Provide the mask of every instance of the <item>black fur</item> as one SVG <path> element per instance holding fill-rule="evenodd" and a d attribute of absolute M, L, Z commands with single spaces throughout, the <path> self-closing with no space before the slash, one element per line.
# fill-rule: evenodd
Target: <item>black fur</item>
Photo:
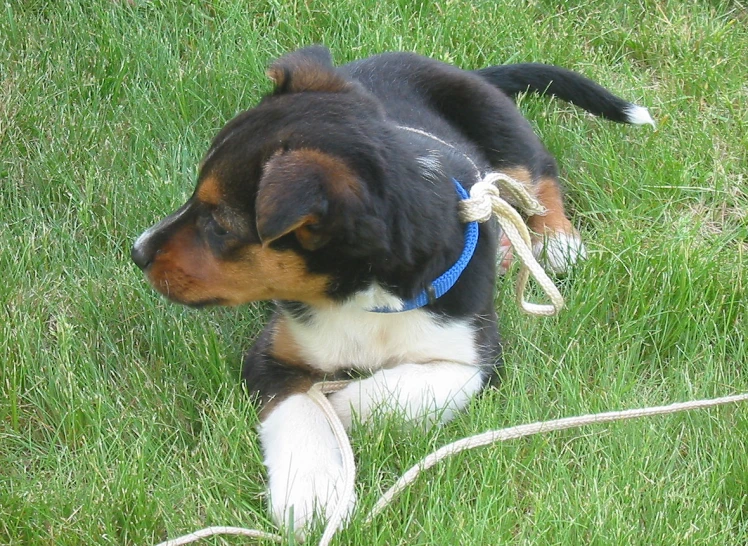
<path fill-rule="evenodd" d="M 537 63 L 495 66 L 473 71 L 511 97 L 524 92 L 531 92 L 542 95 L 551 95 L 573 104 L 594 114 L 619 123 L 631 122 L 626 113 L 631 104 L 614 95 L 595 82 L 572 71 L 560 67 Z"/>

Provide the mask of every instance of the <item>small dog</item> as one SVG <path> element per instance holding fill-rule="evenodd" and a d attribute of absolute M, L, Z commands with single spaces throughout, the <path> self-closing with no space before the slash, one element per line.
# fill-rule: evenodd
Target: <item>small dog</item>
<path fill-rule="evenodd" d="M 339 497 L 342 464 L 334 437 L 320 410 L 305 393 L 315 381 L 357 375 L 358 379 L 328 398 L 347 427 L 383 412 L 397 412 L 409 421 L 445 423 L 494 378 L 501 361 L 494 292 L 499 246 L 506 246 L 495 222 L 464 226 L 458 219 L 458 204 L 470 187 L 487 173 L 500 170 L 523 183 L 548 211 L 526 219 L 535 236 L 534 252 L 546 254 L 546 267 L 560 273 L 584 255 L 584 246 L 564 211 L 556 164 L 509 97 L 526 91 L 554 95 L 597 115 L 625 124 L 653 123 L 647 109 L 622 100 L 583 76 L 555 66 L 532 64 L 494 66 L 470 72 L 410 53 L 387 53 L 334 68 L 328 49 L 316 45 L 282 56 L 267 70 L 275 89 L 256 106 L 232 119 L 217 135 L 200 166 L 196 191 L 183 206 L 139 236 L 131 255 L 154 288 L 173 301 L 192 306 L 237 305 L 260 300 L 276 300 L 276 312 L 244 358 L 243 380 L 261 406 L 259 432 L 268 473 L 271 510 L 276 523 L 303 529 L 317 512 L 329 517 Z"/>

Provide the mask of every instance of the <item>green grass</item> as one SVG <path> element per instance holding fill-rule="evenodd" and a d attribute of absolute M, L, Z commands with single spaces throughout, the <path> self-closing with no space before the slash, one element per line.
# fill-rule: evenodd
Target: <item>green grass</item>
<path fill-rule="evenodd" d="M 268 306 L 193 311 L 171 305 L 152 292 L 127 256 L 134 237 L 191 193 L 197 164 L 215 132 L 236 113 L 254 104 L 269 87 L 263 69 L 275 56 L 300 45 L 324 41 L 339 62 L 390 49 L 413 50 L 474 69 L 491 63 L 533 61 L 556 63 L 584 72 L 623 96 L 649 106 L 659 123 L 657 130 L 619 126 L 590 117 L 564 103 L 527 97 L 520 104 L 561 165 L 572 214 L 588 245 L 589 259 L 560 283 L 569 307 L 558 319 L 521 317 L 512 301 L 511 277 L 501 282 L 497 299 L 507 346 L 504 384 L 475 401 L 455 422 L 435 432 L 404 431 L 389 421 L 353 432 L 361 509 L 336 544 L 542 544 L 740 545 L 748 543 L 748 410 L 739 406 L 545 435 L 464 454 L 427 473 L 367 528 L 362 515 L 401 472 L 436 447 L 471 433 L 537 420 L 748 391 L 748 56 L 748 9 L 743 1 L 642 0 L 615 4 L 599 0 L 451 1 L 440 2 L 385 0 L 206 2 L 44 2 L 28 0 L 0 5 L 0 363 L 0 544 L 149 544 L 209 525 L 239 525 L 274 530 L 265 510 L 264 473 L 255 430 L 257 418 L 239 386 L 240 356 L 260 327 Z"/>

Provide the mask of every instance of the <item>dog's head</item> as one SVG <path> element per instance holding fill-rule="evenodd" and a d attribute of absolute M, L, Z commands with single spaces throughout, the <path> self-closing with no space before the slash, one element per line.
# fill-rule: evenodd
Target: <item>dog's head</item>
<path fill-rule="evenodd" d="M 276 61 L 267 72 L 276 87 L 258 106 L 237 116 L 219 132 L 199 168 L 197 187 L 188 201 L 176 211 L 144 232 L 133 245 L 132 259 L 143 270 L 154 288 L 175 302 L 197 306 L 208 304 L 236 305 L 252 301 L 274 299 L 316 303 L 333 297 L 341 282 L 341 270 L 346 264 L 368 260 L 387 246 L 387 227 L 378 214 L 372 183 L 387 167 L 381 144 L 371 137 L 383 117 L 375 101 L 334 69 L 327 49 L 315 47 L 299 50 Z"/>

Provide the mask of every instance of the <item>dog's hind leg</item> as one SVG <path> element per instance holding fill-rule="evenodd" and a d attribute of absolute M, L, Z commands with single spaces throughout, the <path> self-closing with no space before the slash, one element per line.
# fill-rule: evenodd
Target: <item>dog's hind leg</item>
<path fill-rule="evenodd" d="M 378 371 L 370 377 L 354 382 L 329 397 L 332 405 L 348 429 L 355 419 L 366 423 L 372 416 L 390 413 L 403 416 L 410 423 L 430 425 L 447 422 L 469 403 L 470 399 L 483 388 L 486 380 L 484 373 L 479 367 L 451 362 L 431 362 L 422 364 L 409 363 Z"/>
<path fill-rule="evenodd" d="M 558 274 L 566 272 L 578 261 L 586 257 L 586 251 L 578 231 L 574 228 L 565 211 L 562 191 L 557 178 L 553 173 L 535 178 L 527 169 L 515 167 L 504 167 L 502 171 L 523 183 L 547 211 L 541 215 L 531 215 L 526 221 L 532 233 L 533 253 L 548 271 Z M 503 274 L 510 265 L 513 259 L 510 241 L 503 235 L 499 245 L 499 272 Z"/>
<path fill-rule="evenodd" d="M 569 102 L 594 114 L 617 122 L 637 125 L 648 124 L 654 127 L 655 123 L 646 108 L 622 99 L 595 82 L 577 73 L 560 67 L 534 63 L 492 66 L 472 72 L 508 95 L 515 96 L 524 92 L 532 92 L 542 95 L 550 95 Z M 550 270 L 557 273 L 565 271 L 579 259 L 586 255 L 578 233 L 571 226 L 563 212 L 563 203 L 554 168 L 550 171 L 543 172 L 536 184 L 538 198 L 549 212 L 543 217 L 531 217 L 528 223 L 539 239 L 534 242 L 534 252 Z M 509 254 L 502 265 L 512 262 Z M 508 249 L 508 241 L 502 241 L 504 250 Z"/>
<path fill-rule="evenodd" d="M 446 119 L 466 137 L 480 148 L 485 158 L 494 170 L 507 173 L 526 185 L 529 191 L 535 195 L 547 211 L 544 215 L 530 216 L 528 223 L 533 232 L 533 251 L 550 271 L 558 273 L 565 271 L 586 254 L 578 233 L 566 216 L 556 162 L 540 141 L 527 120 L 523 117 L 511 99 L 487 81 L 477 76 L 442 66 L 437 76 L 423 82 L 423 88 L 431 102 Z M 505 265 L 512 260 L 509 254 L 500 265 Z M 508 241 L 503 240 L 504 251 Z"/>
<path fill-rule="evenodd" d="M 534 187 L 537 198 L 547 211 L 544 215 L 536 215 L 528 217 L 528 224 L 533 234 L 533 253 L 544 266 L 548 270 L 554 273 L 564 273 L 579 260 L 586 258 L 586 251 L 578 231 L 573 227 L 564 210 L 563 198 L 557 178 L 543 177 L 535 183 Z"/>

